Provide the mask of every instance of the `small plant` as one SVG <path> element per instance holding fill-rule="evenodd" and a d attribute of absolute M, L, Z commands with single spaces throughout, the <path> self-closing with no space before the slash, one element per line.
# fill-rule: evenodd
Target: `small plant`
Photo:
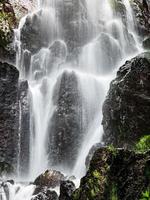
<path fill-rule="evenodd" d="M 150 189 L 146 190 L 146 191 L 142 193 L 142 196 L 140 200 L 150 200 Z"/>
<path fill-rule="evenodd" d="M 136 149 L 135 147 L 136 151 L 144 153 L 145 152 L 150 150 L 150 135 L 145 135 L 147 136 L 142 137 L 138 143 L 136 145 Z"/>

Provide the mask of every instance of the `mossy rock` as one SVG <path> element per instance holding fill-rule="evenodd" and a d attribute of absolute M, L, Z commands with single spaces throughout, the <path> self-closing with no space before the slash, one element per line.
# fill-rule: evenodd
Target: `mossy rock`
<path fill-rule="evenodd" d="M 12 6 L 8 2 L 4 1 L 3 1 L 1 2 L 0 3 L 0 47 L 6 48 L 8 44 L 10 44 L 13 40 L 13 30 L 16 26 L 16 19 Z"/>
<path fill-rule="evenodd" d="M 93 157 L 88 171 L 85 177 L 82 177 L 80 187 L 73 193 L 72 198 L 74 200 L 115 200 L 125 200 L 129 199 L 136 200 L 140 200 L 143 192 L 149 188 L 150 184 L 150 152 L 144 153 L 144 154 L 122 149 L 115 149 L 111 147 L 106 148 L 101 148 L 96 151 Z"/>

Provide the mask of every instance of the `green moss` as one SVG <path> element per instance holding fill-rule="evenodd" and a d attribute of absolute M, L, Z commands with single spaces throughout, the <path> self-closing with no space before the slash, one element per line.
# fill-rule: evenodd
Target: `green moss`
<path fill-rule="evenodd" d="M 101 177 L 100 172 L 99 174 L 98 170 L 94 170 L 96 171 L 93 171 L 93 176 L 98 179 L 102 178 Z"/>
<path fill-rule="evenodd" d="M 16 24 L 16 20 L 15 15 L 13 11 L 14 10 L 8 11 L 6 12 L 4 8 L 6 2 L 4 1 L 0 1 L 0 46 L 4 48 L 6 48 L 8 44 L 9 45 L 12 41 L 13 29 L 15 28 Z"/>
<path fill-rule="evenodd" d="M 140 200 L 150 200 L 150 188 L 148 189 L 144 192 L 143 192 Z"/>
<path fill-rule="evenodd" d="M 118 149 L 113 146 L 114 145 L 110 145 L 109 144 L 108 149 L 113 155 L 114 156 L 116 156 L 118 152 Z"/>
<path fill-rule="evenodd" d="M 142 137 L 138 143 L 136 145 L 135 150 L 138 152 L 142 152 L 142 153 L 146 152 L 150 150 L 150 135 L 145 135 L 147 136 Z"/>
<path fill-rule="evenodd" d="M 111 198 L 109 199 L 114 200 L 118 200 L 117 190 L 117 186 L 114 184 L 112 184 Z"/>

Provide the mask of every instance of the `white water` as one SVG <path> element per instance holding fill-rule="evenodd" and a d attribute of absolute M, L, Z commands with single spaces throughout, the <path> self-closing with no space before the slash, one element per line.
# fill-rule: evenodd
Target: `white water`
<path fill-rule="evenodd" d="M 116 70 L 127 57 L 131 57 L 139 51 L 141 50 L 134 28 L 134 20 L 129 2 L 129 0 L 123 0 L 125 6 L 127 11 L 127 21 L 128 33 L 126 30 L 121 19 L 116 17 L 115 13 L 113 12 L 108 0 L 86 0 L 87 5 L 88 17 L 89 22 L 93 24 L 94 29 L 93 31 L 95 36 L 85 45 L 81 48 L 81 52 L 76 63 L 69 61 L 69 64 L 66 60 L 67 56 L 67 47 L 63 39 L 63 32 L 61 23 L 58 19 L 56 9 L 56 0 L 39 1 L 37 2 L 38 6 L 38 10 L 42 8 L 42 12 L 41 16 L 43 40 L 45 38 L 45 34 L 49 35 L 48 42 L 48 47 L 41 48 L 39 52 L 31 56 L 31 60 L 30 71 L 28 77 L 25 76 L 21 55 L 22 55 L 20 37 L 20 31 L 24 24 L 27 17 L 21 20 L 19 28 L 16 32 L 17 36 L 16 42 L 19 50 L 18 52 L 17 63 L 21 73 L 21 77 L 28 78 L 32 102 L 31 109 L 30 154 L 30 164 L 29 173 L 27 176 L 29 180 L 33 180 L 41 173 L 52 166 L 70 175 L 74 174 L 77 178 L 81 178 L 85 173 L 85 159 L 90 149 L 94 144 L 102 141 L 103 130 L 101 125 L 102 115 L 102 105 L 109 87 L 110 81 L 114 78 Z M 78 119 L 83 128 L 82 137 L 76 133 L 75 139 L 79 137 L 80 141 L 79 147 L 77 152 L 76 161 L 73 167 L 66 167 L 66 163 L 61 162 L 61 166 L 58 166 L 59 163 L 51 165 L 51 160 L 49 160 L 48 149 L 48 136 L 53 136 L 53 132 L 49 128 L 52 124 L 52 118 L 54 113 L 58 109 L 53 100 L 57 84 L 60 79 L 66 71 L 71 75 L 74 71 L 78 84 L 78 93 L 82 100 L 82 116 Z M 21 186 L 22 189 L 14 195 L 15 185 L 9 189 L 13 191 L 10 200 L 29 200 L 31 197 L 34 189 L 33 186 Z M 58 55 L 53 54 L 52 50 L 56 40 L 59 41 L 59 48 Z M 130 32 L 132 35 L 132 39 L 128 37 Z M 134 46 L 129 51 L 130 45 Z M 6 199 L 5 194 L 2 199 L 2 200 Z M 32 19 L 32 14 L 29 15 Z"/>

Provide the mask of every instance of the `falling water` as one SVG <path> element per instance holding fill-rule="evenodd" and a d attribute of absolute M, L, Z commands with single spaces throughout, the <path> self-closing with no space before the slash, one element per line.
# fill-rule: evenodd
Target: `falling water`
<path fill-rule="evenodd" d="M 102 105 L 110 83 L 114 76 L 116 70 L 120 63 L 128 57 L 138 53 L 140 48 L 134 27 L 134 20 L 129 0 L 123 0 L 126 10 L 127 24 L 124 21 L 112 8 L 109 0 L 82 0 L 79 5 L 75 4 L 79 1 L 59 0 L 46 0 L 42 1 L 37 1 L 37 10 L 22 19 L 19 28 L 16 32 L 16 44 L 18 48 L 17 63 L 22 78 L 28 79 L 31 102 L 30 118 L 31 122 L 30 135 L 30 158 L 28 179 L 32 180 L 46 169 L 51 167 L 59 170 L 69 175 L 74 174 L 78 179 L 85 174 L 85 159 L 91 147 L 96 143 L 101 143 L 103 133 L 101 125 L 102 113 Z M 26 23 L 29 27 L 30 22 L 34 31 L 38 29 L 37 33 L 40 38 L 38 44 L 34 39 L 24 42 Z M 25 187 L 22 192 L 17 195 L 22 199 L 28 200 L 32 193 L 33 189 Z M 30 195 L 24 198 L 21 196 L 24 192 L 25 188 L 31 191 Z M 69 14 L 72 3 L 75 7 Z M 27 67 L 25 58 L 29 60 Z M 12 196 L 12 200 L 20 198 Z M 77 41 L 72 42 L 72 38 Z M 68 19 L 72 20 L 68 23 Z M 79 28 L 75 28 L 79 25 Z M 90 31 L 91 27 L 93 31 Z"/>
<path fill-rule="evenodd" d="M 71 52 L 65 40 L 63 25 L 59 16 L 59 6 L 63 7 L 62 12 L 64 12 L 65 6 L 72 4 L 76 5 L 73 1 L 57 2 L 54 0 L 48 1 L 38 1 L 38 11 L 26 17 L 20 27 L 20 43 L 22 47 L 21 38 L 21 31 L 24 27 L 28 18 L 33 22 L 33 26 L 37 26 L 34 24 L 35 16 L 39 22 L 39 30 L 41 31 L 42 43 L 39 51 L 27 49 L 21 47 L 18 55 L 19 67 L 23 77 L 28 79 L 31 96 L 31 116 L 30 149 L 30 159 L 29 176 L 32 180 L 40 173 L 50 167 L 56 168 L 67 173 L 73 173 L 81 177 L 84 173 L 84 162 L 88 152 L 94 144 L 101 141 L 103 132 L 100 124 L 102 116 L 101 113 L 102 104 L 114 71 L 123 59 L 138 50 L 137 45 L 137 41 L 134 40 L 133 29 L 134 22 L 131 8 L 128 0 L 123 1 L 126 8 L 127 18 L 127 30 L 122 20 L 113 10 L 108 0 L 94 0 L 92 1 L 88 0 L 83 4 L 87 10 L 87 19 L 89 26 L 93 25 L 93 32 L 89 38 L 85 45 L 80 45 L 80 54 L 69 57 L 75 52 Z M 26 52 L 31 52 L 30 65 L 27 72 L 23 59 Z M 68 95 L 68 98 L 78 98 L 77 103 L 72 101 L 73 105 L 69 106 L 69 102 L 64 95 Z M 67 128 L 74 120 L 76 123 L 76 117 L 78 117 L 77 127 Z M 70 137 L 74 137 L 73 141 L 69 144 L 67 136 L 68 128 L 70 133 Z M 72 145 L 72 151 L 67 153 L 68 145 Z M 77 112 L 72 110 L 71 106 L 75 106 L 76 110 L 81 110 Z M 70 84 L 71 90 L 66 86 L 61 84 Z M 81 20 L 79 16 L 75 18 L 77 22 Z M 69 164 L 71 160 L 69 160 L 69 154 L 72 159 L 72 164 Z M 83 37 L 87 36 L 87 32 L 83 32 Z M 68 161 L 64 158 L 68 153 Z M 61 97 L 61 91 L 65 92 Z M 72 117 L 68 117 L 68 113 L 72 115 Z M 62 127 L 62 121 L 64 121 L 64 127 Z M 72 111 L 66 111 L 70 108 Z M 67 120 L 68 125 L 65 124 Z M 67 112 L 73 112 L 72 114 Z"/>

